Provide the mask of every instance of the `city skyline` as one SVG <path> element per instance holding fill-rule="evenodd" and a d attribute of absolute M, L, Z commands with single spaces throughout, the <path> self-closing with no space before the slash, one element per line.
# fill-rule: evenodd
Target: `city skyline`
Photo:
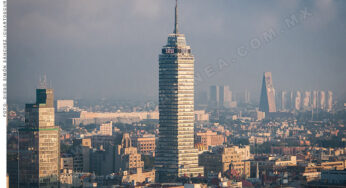
<path fill-rule="evenodd" d="M 52 1 L 33 0 L 22 2 L 16 0 L 8 2 L 9 37 L 3 32 L 4 43 L 3 90 L 3 108 L 6 174 L 7 187 L 167 187 L 175 188 L 206 187 L 339 187 L 346 184 L 346 95 L 345 80 L 346 39 L 345 34 L 346 2 L 328 0 L 292 0 L 240 1 L 221 0 L 217 1 L 139 0 L 117 1 L 110 0 L 98 1 Z M 4 8 L 3 22 L 6 26 L 8 9 Z M 7 44 L 8 48 L 8 68 L 7 63 Z"/>
<path fill-rule="evenodd" d="M 36 84 L 40 74 L 47 73 L 57 91 L 57 98 L 89 99 L 102 98 L 134 99 L 140 96 L 157 98 L 158 78 L 155 74 L 159 71 L 155 66 L 158 50 L 152 50 L 163 43 L 162 39 L 170 30 L 164 22 L 172 23 L 171 14 L 165 14 L 173 2 L 150 1 L 144 6 L 138 1 L 130 1 L 126 3 L 113 2 L 106 5 L 102 3 L 94 3 L 92 7 L 77 8 L 77 4 L 64 2 L 58 7 L 54 2 L 40 3 L 36 0 L 31 2 L 34 6 L 27 6 L 12 0 L 9 4 L 9 20 L 19 20 L 15 22 L 9 22 L 9 37 L 8 94 L 9 100 L 27 101 Z M 341 8 L 346 6 L 343 2 L 327 1 L 329 2 L 318 1 L 312 2 L 296 1 L 289 3 L 282 1 L 275 2 L 266 1 L 262 4 L 255 3 L 251 6 L 246 2 L 239 3 L 224 1 L 213 3 L 206 1 L 198 2 L 200 9 L 206 12 L 202 17 L 192 8 L 197 1 L 182 1 L 182 10 L 183 23 L 194 23 L 181 26 L 194 46 L 194 54 L 198 55 L 196 75 L 200 75 L 195 91 L 207 90 L 210 85 L 230 85 L 232 91 L 249 91 L 255 96 L 259 94 L 262 72 L 270 71 L 274 75 L 278 91 L 286 88 L 302 90 L 332 90 L 335 98 L 344 98 L 344 88 L 340 86 L 346 78 L 341 71 L 345 69 L 344 58 L 345 41 L 341 32 L 345 26 L 342 21 L 345 15 Z M 276 30 L 284 28 L 286 32 L 280 33 L 269 42 L 264 44 L 259 48 L 252 48 L 257 38 L 261 38 L 263 33 L 272 29 Z M 293 15 L 299 18 L 304 10 L 311 14 L 304 20 L 300 20 L 293 28 L 285 29 L 286 19 Z M 250 48 L 248 54 L 243 57 L 237 56 L 237 49 L 244 45 Z M 234 55 L 237 59 L 236 63 L 232 63 L 221 71 L 216 70 L 219 62 L 230 63 Z M 276 8 L 267 12 L 265 4 L 272 4 Z M 135 33 L 138 23 L 142 30 L 139 35 Z M 327 33 L 332 33 L 330 40 L 324 40 Z M 112 13 L 110 8 L 119 9 L 118 13 Z M 210 77 L 206 72 L 210 71 L 210 64 L 213 68 Z M 63 10 L 65 16 L 56 15 Z M 127 15 L 125 19 L 120 19 L 120 15 Z M 97 36 L 106 36 L 107 41 Z M 305 43 L 296 43 L 304 38 Z M 130 69 L 134 65 L 138 70 Z M 89 20 L 94 20 L 86 27 Z M 81 16 L 73 16 L 74 12 Z M 243 19 L 240 23 L 238 17 Z M 71 16 L 73 21 L 68 21 Z M 206 51 L 210 52 L 207 56 Z"/>

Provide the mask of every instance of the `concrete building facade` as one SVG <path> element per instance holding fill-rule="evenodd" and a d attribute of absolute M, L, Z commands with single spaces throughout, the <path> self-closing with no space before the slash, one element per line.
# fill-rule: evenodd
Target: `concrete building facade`
<path fill-rule="evenodd" d="M 248 161 L 250 158 L 250 146 L 240 147 L 235 146 L 231 147 L 226 147 L 216 148 L 212 151 L 202 153 L 199 157 L 199 164 L 205 168 L 205 177 L 210 173 L 214 173 L 225 172 L 229 170 L 233 171 L 233 172 L 240 176 L 244 175 L 246 177 L 250 177 L 250 161 Z"/>
<path fill-rule="evenodd" d="M 226 142 L 226 139 L 224 135 L 218 135 L 217 132 L 208 131 L 206 132 L 200 132 L 196 133 L 196 141 L 194 142 L 203 144 L 204 147 L 207 148 L 210 146 L 214 146 L 221 145 L 225 142 Z"/>
<path fill-rule="evenodd" d="M 100 130 L 99 134 L 102 135 L 108 136 L 112 136 L 113 130 L 112 121 L 109 121 L 111 122 L 101 124 L 100 126 Z"/>
<path fill-rule="evenodd" d="M 155 155 L 156 145 L 156 139 L 154 135 L 149 137 L 147 137 L 143 136 L 136 139 L 136 145 L 139 153 L 146 155 Z"/>

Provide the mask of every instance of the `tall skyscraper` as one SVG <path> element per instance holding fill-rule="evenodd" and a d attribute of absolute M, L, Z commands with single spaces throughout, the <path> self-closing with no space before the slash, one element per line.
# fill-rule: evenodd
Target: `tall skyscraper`
<path fill-rule="evenodd" d="M 302 96 L 301 98 L 301 92 L 300 91 L 296 91 L 295 100 L 294 106 L 295 105 L 294 109 L 299 111 L 301 108 L 301 100 Z"/>
<path fill-rule="evenodd" d="M 220 86 L 212 85 L 211 87 L 210 85 L 209 100 L 209 107 L 216 108 L 216 107 L 220 108 L 225 107 L 230 107 L 232 103 L 232 92 L 229 87 L 230 86 L 223 86 L 225 85 Z"/>
<path fill-rule="evenodd" d="M 287 92 L 286 91 L 282 91 L 281 94 L 281 110 L 284 111 L 285 111 L 287 107 L 286 108 L 287 104 Z"/>
<path fill-rule="evenodd" d="M 271 72 L 264 72 L 262 86 L 260 102 L 259 110 L 267 113 L 270 112 L 276 112 L 275 95 L 275 90 L 273 86 L 272 77 L 272 76 Z"/>
<path fill-rule="evenodd" d="M 220 91 L 220 106 L 226 107 L 230 107 L 232 103 L 232 92 L 229 87 L 230 86 L 219 86 L 223 88 L 222 91 L 221 93 Z"/>
<path fill-rule="evenodd" d="M 54 100 L 53 89 L 47 89 L 46 86 L 36 90 L 36 104 L 26 104 L 25 109 L 25 127 L 19 130 L 19 183 L 20 187 L 59 187 L 59 174 L 60 152 L 59 131 L 59 127 L 55 126 L 54 109 Z"/>
<path fill-rule="evenodd" d="M 291 90 L 289 94 L 289 108 L 290 110 L 294 110 L 295 108 L 295 92 Z"/>
<path fill-rule="evenodd" d="M 156 169 L 156 177 L 158 182 L 175 182 L 180 177 L 186 176 L 191 177 L 195 177 L 203 174 L 203 167 L 198 167 L 198 150 L 194 148 L 194 57 L 191 53 L 191 48 L 186 43 L 185 35 L 178 32 L 177 13 L 177 3 L 175 10 L 175 25 L 173 34 L 169 34 L 167 44 L 162 48 L 162 52 L 159 56 L 159 111 L 160 115 L 159 120 L 159 137 L 155 163 Z"/>
<path fill-rule="evenodd" d="M 325 109 L 326 103 L 325 105 L 326 101 L 326 96 L 325 91 L 320 91 L 319 95 L 320 94 L 319 98 L 320 96 L 319 105 L 320 109 Z"/>
<path fill-rule="evenodd" d="M 332 110 L 333 106 L 333 92 L 332 91 L 328 91 L 327 106 L 327 111 L 330 112 Z"/>
<path fill-rule="evenodd" d="M 219 90 L 219 98 L 218 96 L 219 100 L 218 103 L 218 107 L 222 107 L 224 106 L 225 98 L 225 91 L 227 91 L 227 86 L 218 86 Z"/>
<path fill-rule="evenodd" d="M 250 92 L 247 90 L 245 90 L 244 97 L 244 102 L 247 104 L 249 104 L 251 100 Z"/>
<path fill-rule="evenodd" d="M 312 108 L 315 109 L 317 108 L 317 104 L 318 92 L 317 91 L 313 91 L 312 94 Z"/>
<path fill-rule="evenodd" d="M 306 91 L 304 92 L 303 107 L 304 109 L 308 109 L 310 106 L 310 102 L 311 104 L 310 100 L 311 102 L 311 92 L 310 91 Z"/>
<path fill-rule="evenodd" d="M 220 90 L 219 92 L 219 87 L 215 85 L 211 85 L 213 86 L 210 86 L 209 91 L 209 107 L 216 108 L 218 106 L 219 100 L 219 96 Z"/>
<path fill-rule="evenodd" d="M 232 102 L 232 92 L 229 87 L 230 86 L 226 86 L 222 85 L 223 86 L 215 86 L 217 87 L 218 101 L 217 100 L 218 107 L 230 107 Z"/>

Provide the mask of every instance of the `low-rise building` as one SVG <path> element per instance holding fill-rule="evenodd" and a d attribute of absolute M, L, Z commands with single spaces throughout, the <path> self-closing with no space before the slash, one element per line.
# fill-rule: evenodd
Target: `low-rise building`
<path fill-rule="evenodd" d="M 218 135 L 217 132 L 213 132 L 209 130 L 206 132 L 200 132 L 196 133 L 196 138 L 195 142 L 196 144 L 200 143 L 203 144 L 207 149 L 209 146 L 213 146 L 222 145 L 225 141 L 226 143 L 226 137 L 223 135 Z"/>
<path fill-rule="evenodd" d="M 99 134 L 102 135 L 108 136 L 112 136 L 113 131 L 112 126 L 112 121 L 109 121 L 111 122 L 101 124 L 100 126 L 100 130 Z"/>
<path fill-rule="evenodd" d="M 147 183 L 154 182 L 155 180 L 155 170 L 148 171 L 144 171 L 144 173 L 141 168 L 139 168 L 136 173 L 131 173 L 127 171 L 124 171 L 121 179 L 122 183 L 132 183 L 130 184 L 135 185 L 138 183 L 146 182 Z"/>
<path fill-rule="evenodd" d="M 141 154 L 150 155 L 155 155 L 156 144 L 156 140 L 155 135 L 143 135 L 142 137 L 136 138 L 136 144 L 139 153 Z"/>
<path fill-rule="evenodd" d="M 321 165 L 322 169 L 325 170 L 342 170 L 346 169 L 346 160 L 344 160 L 342 161 L 326 162 L 322 162 Z"/>
<path fill-rule="evenodd" d="M 250 158 L 250 146 L 241 147 L 235 146 L 231 147 L 224 147 L 216 148 L 211 151 L 206 152 L 202 153 L 199 157 L 199 165 L 204 167 L 205 171 L 205 176 L 208 176 L 208 173 L 212 173 L 225 172 L 229 170 L 239 176 L 243 175 L 246 177 L 250 177 L 250 161 L 248 161 Z"/>
<path fill-rule="evenodd" d="M 84 173 L 74 172 L 71 170 L 64 169 L 60 175 L 60 188 L 67 188 L 82 187 L 84 182 L 84 178 L 87 177 L 91 176 L 91 173 Z"/>
<path fill-rule="evenodd" d="M 286 166 L 296 166 L 297 164 L 297 160 L 296 156 L 284 155 L 286 156 L 274 157 L 269 157 L 269 160 L 273 160 L 275 161 L 274 165 L 277 166 L 283 167 Z"/>
<path fill-rule="evenodd" d="M 196 110 L 194 111 L 195 117 L 195 121 L 209 121 L 209 114 L 207 113 L 203 110 Z"/>
<path fill-rule="evenodd" d="M 115 171 L 128 171 L 131 173 L 136 172 L 138 168 L 142 168 L 144 167 L 144 163 L 141 159 L 141 155 L 137 151 L 137 147 L 133 147 L 131 139 L 128 133 L 124 133 L 122 136 L 122 139 L 120 144 L 116 146 L 115 156 L 115 160 L 117 161 L 115 164 Z"/>
<path fill-rule="evenodd" d="M 331 185 L 346 185 L 346 170 L 332 170 L 328 171 L 322 171 L 321 176 L 321 182 L 324 183 Z"/>
<path fill-rule="evenodd" d="M 73 109 L 74 105 L 74 100 L 58 100 L 56 101 L 57 105 L 56 103 L 57 112 L 67 111 L 71 109 Z"/>
<path fill-rule="evenodd" d="M 73 142 L 73 171 L 76 172 L 89 172 L 90 168 L 90 162 L 91 144 L 91 139 L 89 138 L 85 138 L 87 139 L 75 139 Z"/>
<path fill-rule="evenodd" d="M 121 181 L 124 183 L 131 183 L 131 185 L 136 185 L 137 182 L 141 183 L 144 182 L 150 182 L 155 181 L 155 170 L 145 171 L 143 171 L 144 163 L 141 159 L 141 155 L 137 151 L 137 147 L 132 147 L 132 142 L 128 133 L 124 133 L 122 136 L 121 142 L 120 144 L 116 146 L 115 157 L 116 162 L 114 168 L 116 172 L 118 172 L 122 173 L 122 176 Z"/>
<path fill-rule="evenodd" d="M 73 170 L 73 158 L 72 154 L 62 154 L 60 160 L 60 168 L 61 170 L 65 169 L 69 170 Z"/>

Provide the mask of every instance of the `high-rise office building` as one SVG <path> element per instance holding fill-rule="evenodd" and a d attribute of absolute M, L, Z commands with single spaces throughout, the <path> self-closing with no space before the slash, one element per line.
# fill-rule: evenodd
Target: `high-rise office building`
<path fill-rule="evenodd" d="M 227 90 L 227 86 L 218 86 L 219 88 L 219 98 L 218 96 L 219 100 L 218 106 L 220 107 L 223 107 L 225 98 L 225 90 Z"/>
<path fill-rule="evenodd" d="M 209 107 L 214 108 L 216 108 L 218 106 L 219 100 L 219 87 L 215 85 L 211 85 L 213 86 L 210 86 L 209 91 Z"/>
<path fill-rule="evenodd" d="M 327 111 L 331 112 L 330 111 L 332 110 L 333 106 L 333 92 L 332 91 L 328 91 L 328 95 L 327 98 L 328 96 L 327 101 Z"/>
<path fill-rule="evenodd" d="M 275 95 L 275 90 L 273 86 L 272 77 L 272 76 L 271 72 L 264 72 L 262 86 L 260 102 L 259 110 L 267 113 L 270 112 L 276 112 Z"/>
<path fill-rule="evenodd" d="M 231 107 L 232 103 L 232 92 L 229 87 L 230 86 L 218 86 L 219 88 L 219 101 L 218 106 L 221 107 Z"/>
<path fill-rule="evenodd" d="M 302 96 L 301 98 L 301 92 L 300 91 L 296 91 L 295 99 L 294 108 L 294 109 L 299 111 L 301 108 L 301 100 Z"/>
<path fill-rule="evenodd" d="M 286 91 L 282 91 L 281 94 L 281 110 L 284 111 L 286 110 L 287 106 L 287 92 Z"/>
<path fill-rule="evenodd" d="M 175 25 L 173 34 L 169 34 L 167 44 L 162 48 L 162 52 L 159 56 L 159 125 L 159 137 L 155 161 L 157 182 L 175 182 L 177 178 L 186 176 L 191 177 L 195 177 L 203 174 L 203 167 L 198 167 L 198 150 L 194 148 L 194 57 L 191 53 L 191 48 L 186 43 L 185 35 L 178 32 L 177 15 L 177 4 L 175 10 Z"/>
<path fill-rule="evenodd" d="M 214 108 L 221 108 L 225 107 L 228 108 L 232 106 L 232 92 L 229 87 L 230 86 L 223 86 L 225 85 L 220 86 L 212 85 L 211 87 L 210 85 L 209 100 L 209 107 Z"/>
<path fill-rule="evenodd" d="M 311 92 L 309 91 L 305 91 L 304 94 L 303 103 L 302 101 L 303 107 L 304 109 L 308 109 L 310 106 L 311 96 Z"/>
<path fill-rule="evenodd" d="M 315 109 L 317 108 L 317 104 L 318 92 L 317 91 L 313 91 L 312 94 L 312 108 Z"/>
<path fill-rule="evenodd" d="M 53 89 L 48 89 L 45 87 L 36 90 L 36 104 L 26 104 L 25 109 L 25 127 L 19 130 L 19 187 L 59 187 L 59 181 L 60 146 L 59 137 L 59 127 L 55 126 L 54 113 L 54 100 Z"/>
<path fill-rule="evenodd" d="M 295 92 L 291 90 L 289 93 L 289 108 L 290 110 L 294 110 L 295 108 Z"/>
<path fill-rule="evenodd" d="M 18 188 L 18 145 L 18 138 L 17 133 L 13 134 L 8 134 L 7 137 L 7 166 L 6 164 L 7 169 L 7 173 L 9 176 L 9 186 L 12 188 Z"/>
<path fill-rule="evenodd" d="M 326 103 L 325 105 L 326 101 L 326 96 L 325 91 L 320 91 L 319 100 L 320 98 L 319 103 L 320 110 L 321 109 L 325 109 Z"/>
<path fill-rule="evenodd" d="M 245 90 L 244 97 L 244 102 L 247 104 L 249 104 L 251 100 L 251 96 L 249 91 L 247 90 Z"/>

